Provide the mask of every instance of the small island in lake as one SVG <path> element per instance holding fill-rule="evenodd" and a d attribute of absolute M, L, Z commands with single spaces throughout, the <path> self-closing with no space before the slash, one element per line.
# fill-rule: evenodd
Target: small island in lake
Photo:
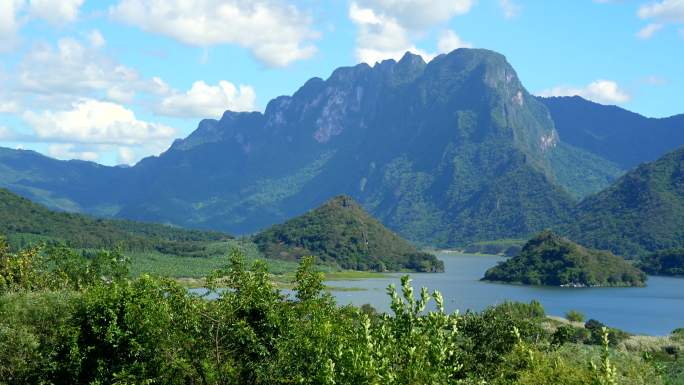
<path fill-rule="evenodd" d="M 349 196 L 342 195 L 334 198 L 317 208 L 281 224 L 275 225 L 256 235 L 253 240 L 266 258 L 298 260 L 303 256 L 313 255 L 319 258 L 321 262 L 345 269 L 383 271 L 401 271 L 440 272 L 444 271 L 443 262 L 437 259 L 434 255 L 420 251 L 414 246 L 391 231 L 363 210 L 364 209 Z"/>
<path fill-rule="evenodd" d="M 620 257 L 609 252 L 589 249 L 549 231 L 544 231 L 526 243 L 519 255 L 497 265 L 491 268 L 485 273 L 484 280 L 530 285 L 539 285 L 569 287 L 602 287 L 645 286 L 646 275 L 641 271 Z"/>

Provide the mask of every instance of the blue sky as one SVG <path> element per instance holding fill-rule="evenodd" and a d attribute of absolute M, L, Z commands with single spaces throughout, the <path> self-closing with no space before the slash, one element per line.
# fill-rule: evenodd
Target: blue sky
<path fill-rule="evenodd" d="M 460 47 L 488 48 L 505 54 L 530 92 L 541 95 L 580 95 L 604 104 L 615 104 L 653 118 L 684 113 L 684 0 L 460 0 L 440 1 L 418 0 L 109 0 L 0 0 L 0 146 L 29 149 L 62 159 L 85 159 L 107 164 L 132 163 L 165 150 L 175 138 L 188 135 L 202 118 L 218 118 L 224 110 L 263 110 L 271 98 L 292 93 L 312 76 L 327 78 L 335 68 L 400 56 L 407 50 L 429 57 Z"/>

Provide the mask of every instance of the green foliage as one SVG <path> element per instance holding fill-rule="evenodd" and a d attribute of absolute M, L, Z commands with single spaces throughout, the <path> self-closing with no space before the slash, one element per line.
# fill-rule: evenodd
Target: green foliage
<path fill-rule="evenodd" d="M 129 260 L 117 250 L 111 251 L 104 250 L 85 255 L 63 246 L 43 247 L 33 247 L 14 253 L 10 252 L 4 239 L 0 237 L 0 293 L 27 290 L 54 289 L 69 289 L 78 290 L 102 282 L 122 281 L 129 275 Z"/>
<path fill-rule="evenodd" d="M 625 175 L 609 188 L 584 200 L 577 208 L 573 221 L 559 229 L 563 234 L 585 246 L 608 250 L 628 258 L 634 258 L 651 254 L 659 251 L 684 247 L 684 171 L 684 148 L 665 155 L 653 162 L 643 164 Z M 658 259 L 664 257 L 666 253 L 661 256 L 646 259 L 646 268 L 651 262 L 658 264 Z M 683 259 L 673 259 L 678 265 Z M 670 267 L 677 271 L 679 265 Z"/>
<path fill-rule="evenodd" d="M 465 353 L 463 357 L 464 367 L 471 377 L 486 379 L 490 381 L 501 375 L 500 371 L 492 371 L 491 367 L 500 367 L 508 365 L 507 360 L 521 341 L 529 343 L 545 338 L 546 334 L 541 325 L 541 321 L 544 316 L 544 310 L 538 302 L 534 301 L 529 304 L 523 304 L 507 302 L 498 306 L 491 307 L 480 313 L 467 313 L 462 317 L 460 329 L 461 333 L 460 344 Z"/>
<path fill-rule="evenodd" d="M 501 239 L 503 240 L 486 241 L 474 242 L 467 245 L 463 251 L 466 253 L 495 255 L 503 255 L 508 257 L 512 257 L 518 254 L 526 242 L 527 241 L 515 239 Z"/>
<path fill-rule="evenodd" d="M 563 142 L 561 142 L 553 151 L 549 151 L 547 155 L 554 173 L 555 181 L 568 191 L 576 199 L 581 199 L 589 195 L 594 194 L 608 187 L 618 178 L 623 175 L 625 171 L 616 164 L 589 152 Z M 562 140 L 566 140 L 562 132 L 561 135 Z"/>
<path fill-rule="evenodd" d="M 674 339 L 679 340 L 684 342 L 684 328 L 678 328 L 672 331 L 672 335 Z"/>
<path fill-rule="evenodd" d="M 545 314 L 540 304 L 505 303 L 478 313 L 446 314 L 442 294 L 422 289 L 416 294 L 407 275 L 401 278 L 401 290 L 390 285 L 391 314 L 337 306 L 331 296 L 324 294 L 321 275 L 311 258 L 304 258 L 293 280 L 294 298 L 275 289 L 264 264 L 258 261 L 249 265 L 243 253 L 235 249 L 229 257 L 229 265 L 207 277 L 209 291 L 219 297 L 212 301 L 190 293 L 172 281 L 143 275 L 134 280 L 120 279 L 86 280 L 72 271 L 73 261 L 56 270 L 42 271 L 50 282 L 56 275 L 81 284 L 55 291 L 37 290 L 31 285 L 0 294 L 0 343 L 13 349 L 0 349 L 0 384 L 225 384 L 356 384 L 421 385 L 444 384 L 464 385 L 567 384 L 662 384 L 659 375 L 636 355 L 620 355 L 608 350 L 604 328 L 602 351 L 563 344 L 549 351 L 550 337 L 543 326 Z M 60 258 L 70 260 L 73 256 L 62 248 Z"/>
<path fill-rule="evenodd" d="M 645 274 L 622 259 L 609 252 L 588 249 L 548 231 L 541 233 L 526 244 L 520 254 L 489 269 L 485 274 L 484 280 L 498 281 L 531 285 L 570 286 L 641 286 L 645 285 L 646 278 Z"/>
<path fill-rule="evenodd" d="M 648 274 L 655 275 L 678 276 L 684 276 L 684 248 L 679 248 L 675 249 L 672 249 L 660 251 L 646 256 L 641 259 L 638 264 L 639 267 Z"/>
<path fill-rule="evenodd" d="M 431 254 L 420 252 L 412 245 L 387 229 L 381 224 L 370 216 L 350 197 L 340 196 L 329 201 L 324 205 L 301 216 L 290 220 L 282 224 L 273 226 L 255 236 L 253 240 L 267 258 L 297 260 L 306 255 L 316 255 L 323 263 L 348 269 L 383 271 L 411 270 L 416 271 L 443 271 L 443 263 Z"/>
<path fill-rule="evenodd" d="M 604 339 L 607 338 L 610 345 L 615 346 L 627 338 L 629 334 L 621 330 L 607 327 L 599 321 L 591 319 L 585 323 L 584 328 L 589 331 L 589 336 L 585 343 L 595 345 L 600 345 L 604 343 Z"/>
<path fill-rule="evenodd" d="M 53 244 L 64 243 L 70 247 L 82 249 L 96 249 L 122 247 L 125 251 L 154 252 L 169 255 L 193 257 L 205 257 L 209 254 L 207 249 L 209 244 L 213 242 L 229 240 L 230 236 L 217 232 L 186 230 L 164 225 L 129 221 L 96 219 L 83 215 L 53 211 L 18 196 L 4 189 L 0 189 L 0 233 L 6 235 L 11 245 L 16 249 L 42 242 Z"/>
<path fill-rule="evenodd" d="M 566 314 L 565 318 L 570 321 L 575 322 L 584 322 L 585 318 L 584 314 L 578 311 L 574 310 L 569 310 Z"/>
<path fill-rule="evenodd" d="M 0 295 L 0 347 L 0 384 L 24 385 L 33 384 L 65 384 L 76 383 L 79 367 L 78 356 L 88 352 L 79 352 L 77 341 L 80 330 L 74 321 L 76 310 L 81 299 L 81 294 L 69 291 L 45 291 L 31 292 L 21 291 Z"/>

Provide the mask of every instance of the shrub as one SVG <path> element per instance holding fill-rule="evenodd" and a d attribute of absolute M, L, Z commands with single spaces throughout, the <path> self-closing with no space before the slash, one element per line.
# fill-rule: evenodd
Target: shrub
<path fill-rule="evenodd" d="M 584 322 L 585 318 L 584 314 L 574 310 L 571 310 L 566 313 L 566 319 L 573 322 Z"/>

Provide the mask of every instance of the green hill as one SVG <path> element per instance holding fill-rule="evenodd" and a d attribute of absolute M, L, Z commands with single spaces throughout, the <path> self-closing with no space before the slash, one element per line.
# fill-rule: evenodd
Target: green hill
<path fill-rule="evenodd" d="M 609 252 L 588 249 L 548 231 L 544 231 L 526 244 L 519 255 L 493 267 L 486 272 L 483 280 L 497 281 L 530 285 L 539 285 L 577 287 L 616 286 L 641 286 L 645 285 L 646 278 L 645 274 L 621 258 Z"/>
<path fill-rule="evenodd" d="M 608 250 L 628 258 L 642 256 L 661 250 L 684 247 L 684 147 L 662 157 L 654 162 L 642 164 L 621 178 L 609 188 L 584 200 L 577 208 L 574 221 L 561 230 L 563 234 L 585 246 Z"/>
<path fill-rule="evenodd" d="M 350 196 L 339 196 L 330 200 L 320 207 L 279 225 L 275 225 L 252 238 L 261 252 L 268 258 L 295 260 L 307 255 L 314 255 L 324 263 L 335 265 L 346 269 L 388 271 L 408 270 L 421 271 L 443 271 L 443 263 L 433 255 L 419 251 L 412 245 L 387 229 L 379 222 L 366 213 Z"/>
<path fill-rule="evenodd" d="M 203 256 L 208 243 L 227 240 L 233 237 L 222 233 L 181 229 L 170 226 L 121 220 L 108 220 L 92 218 L 85 215 L 53 211 L 14 194 L 4 189 L 0 189 L 0 235 L 4 235 L 15 248 L 38 242 L 55 242 L 64 243 L 73 248 L 84 249 L 110 248 L 120 245 L 127 251 L 151 251 L 178 256 Z"/>
<path fill-rule="evenodd" d="M 684 276 L 684 248 L 679 248 L 660 251 L 644 257 L 639 261 L 639 267 L 648 274 L 655 275 L 678 276 Z"/>

